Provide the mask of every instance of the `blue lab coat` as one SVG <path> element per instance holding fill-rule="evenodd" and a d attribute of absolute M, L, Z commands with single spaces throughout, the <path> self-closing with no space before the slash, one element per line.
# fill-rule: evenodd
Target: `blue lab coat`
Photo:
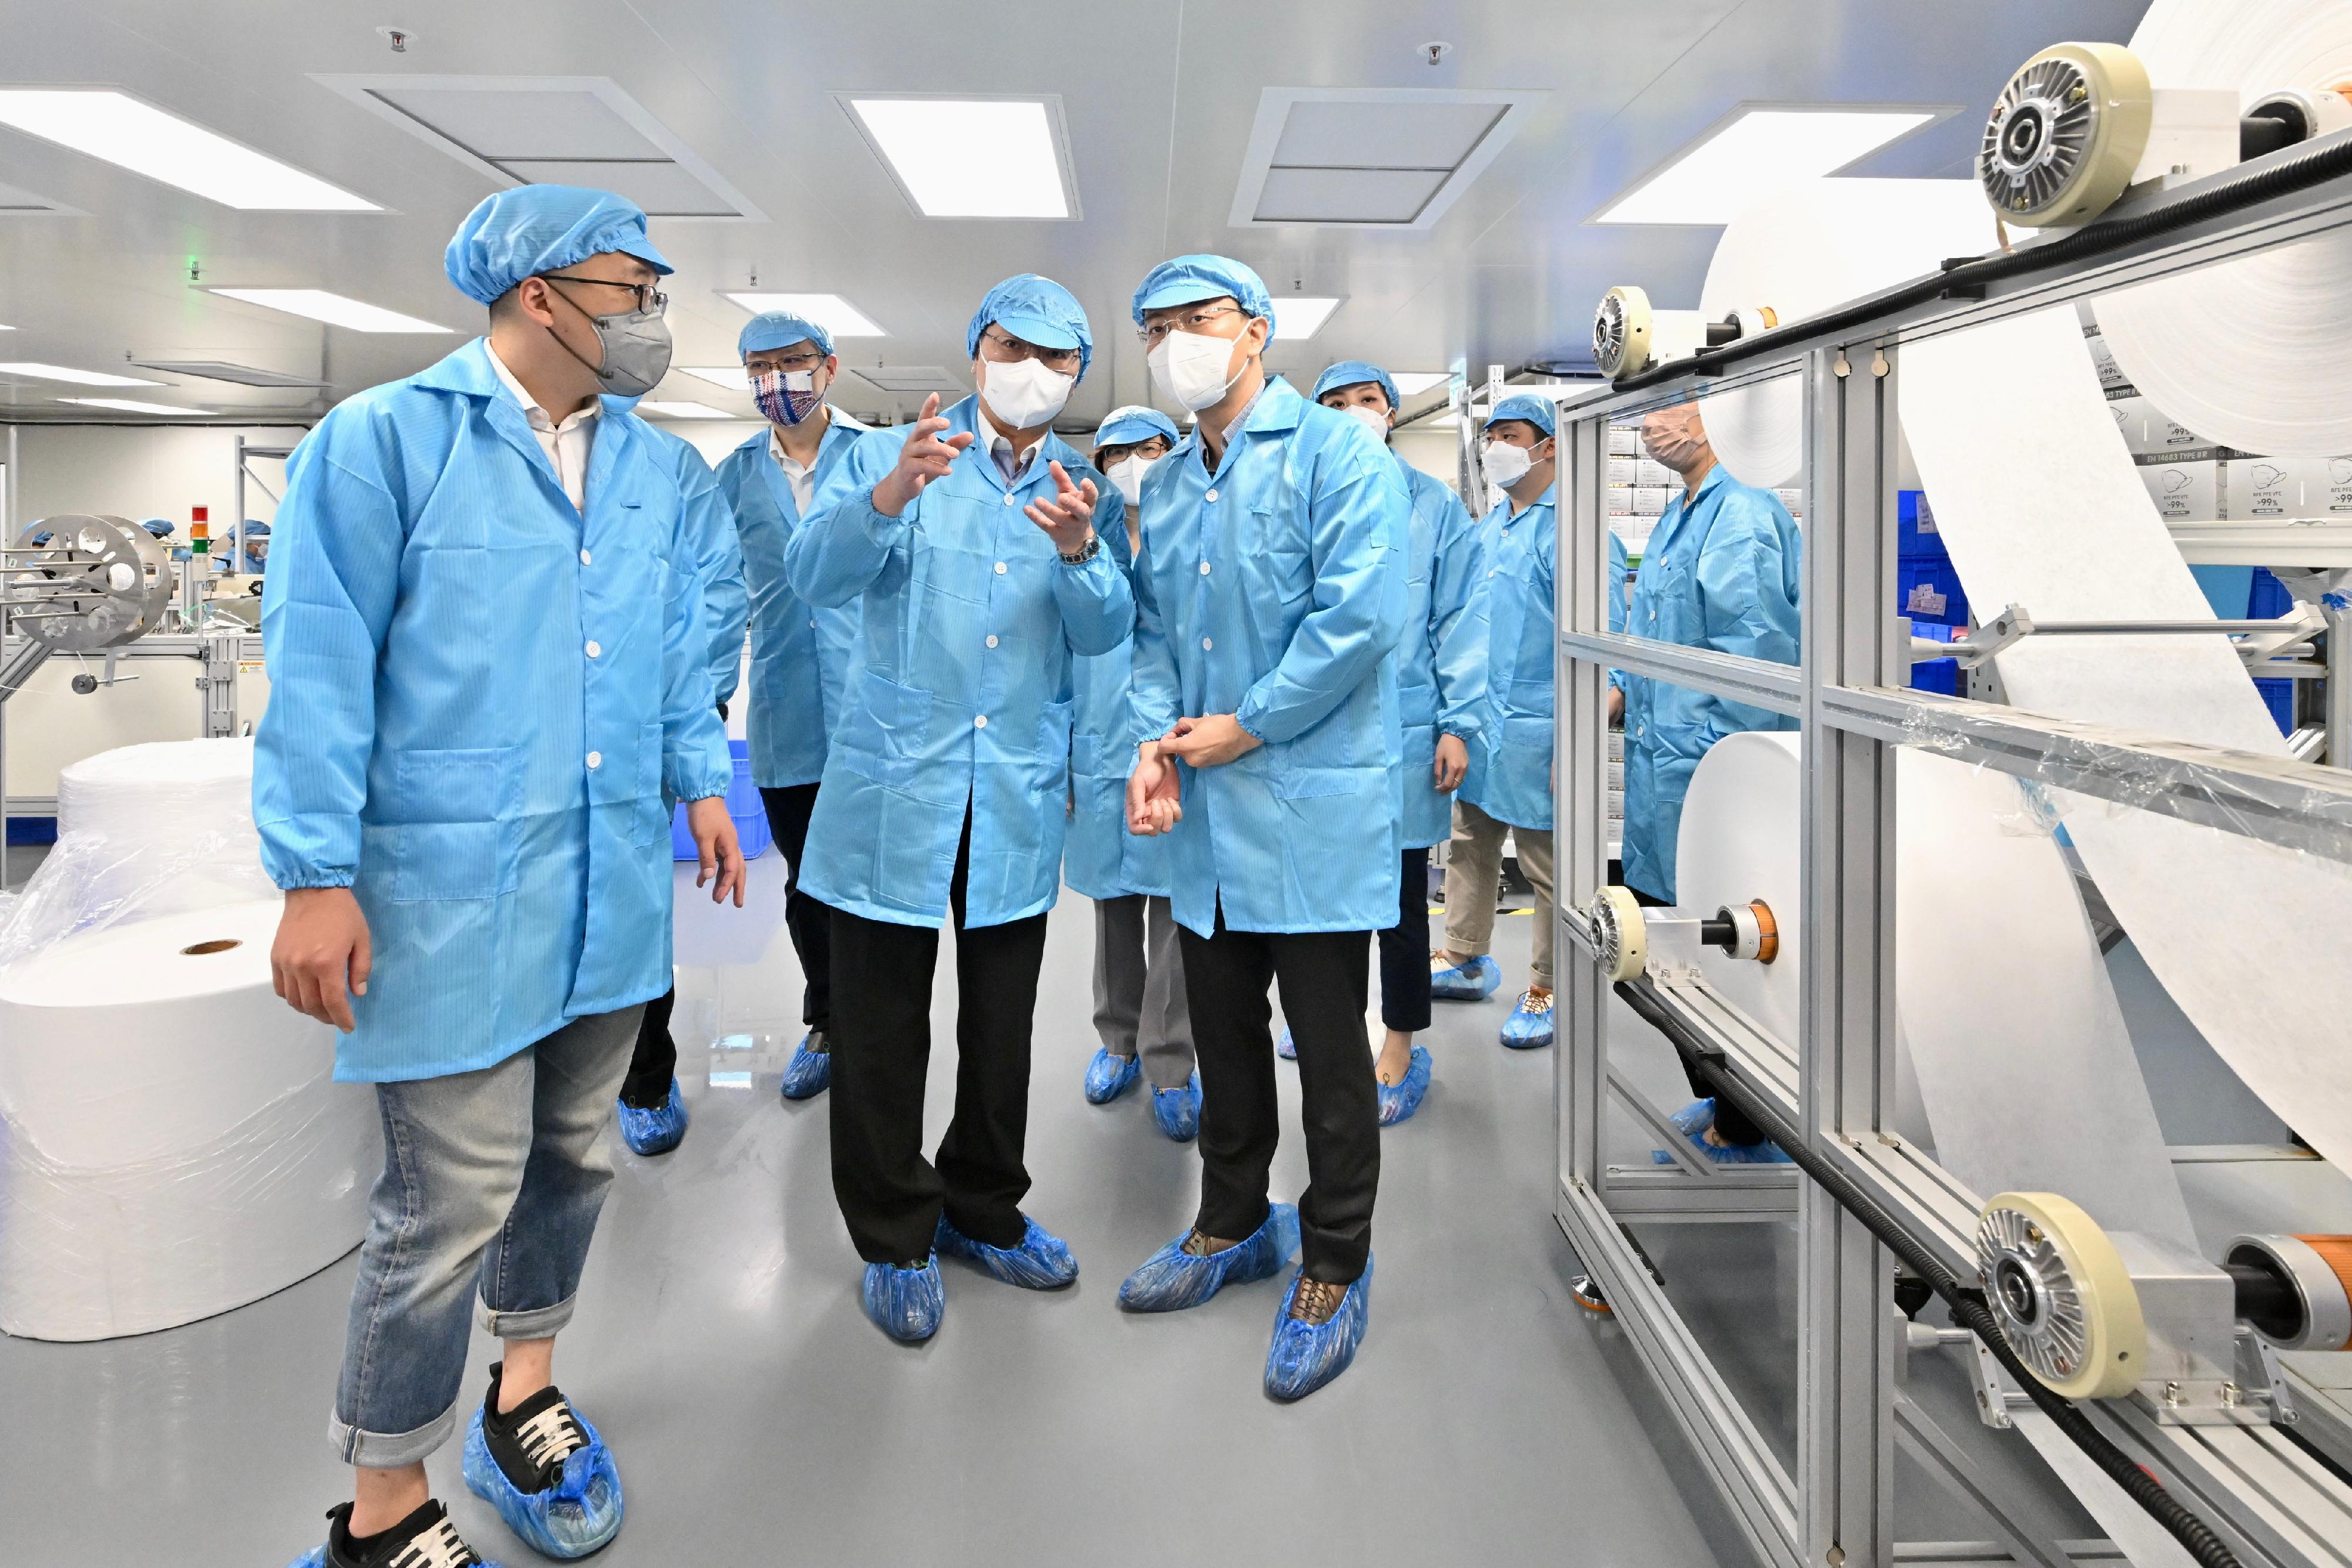
<path fill-rule="evenodd" d="M 664 788 L 687 800 L 724 794 L 732 768 L 709 682 L 698 566 L 671 453 L 636 416 L 609 405 L 597 420 L 583 514 L 574 508 L 478 339 L 417 375 L 352 397 L 331 411 L 292 457 L 264 596 L 263 630 L 273 696 L 257 736 L 255 810 L 267 870 L 283 889 L 350 885 L 370 923 L 373 965 L 369 994 L 352 1000 L 357 1030 L 338 1041 L 337 1078 L 401 1082 L 486 1068 L 578 1018 L 646 1001 L 670 987 L 671 851 Z"/>
<path fill-rule="evenodd" d="M 1166 897 L 1172 891 L 1168 836 L 1138 836 L 1128 831 L 1125 791 L 1135 764 L 1138 743 L 1165 733 L 1164 727 L 1146 736 L 1136 723 L 1133 703 L 1133 640 L 1108 653 L 1076 659 L 1074 673 L 1076 689 L 1071 759 L 1072 813 L 1062 873 L 1066 885 L 1088 898 L 1106 899 L 1138 894 Z M 1123 528 L 1115 541 L 1106 536 L 1105 546 L 1131 559 Z"/>
<path fill-rule="evenodd" d="M 735 516 L 712 471 L 696 448 L 674 433 L 649 423 L 645 427 L 668 455 L 684 505 L 684 528 L 701 591 L 700 612 L 709 641 L 709 672 L 715 705 L 730 701 L 739 683 L 748 611 L 744 562 Z M 606 399 L 607 411 L 630 403 Z"/>
<path fill-rule="evenodd" d="M 740 534 L 750 597 L 751 675 L 746 727 L 754 783 L 764 789 L 814 784 L 823 775 L 829 735 L 841 717 L 858 622 L 856 604 L 816 609 L 793 591 L 783 570 L 786 548 L 802 521 L 789 478 L 770 452 L 771 433 L 763 429 L 721 460 L 718 482 L 732 503 Z M 821 442 L 814 472 L 813 510 L 830 476 L 865 431 L 835 410 Z"/>
<path fill-rule="evenodd" d="M 1163 735 L 1179 716 L 1230 714 L 1265 743 L 1228 764 L 1202 769 L 1180 767 L 1183 816 L 1171 835 L 1174 918 L 1197 934 L 1212 935 L 1220 905 L 1229 928 L 1264 932 L 1378 930 L 1396 922 L 1402 744 L 1394 648 L 1406 618 L 1411 501 L 1398 464 L 1361 423 L 1307 401 L 1277 377 L 1245 413 L 1213 475 L 1205 469 L 1197 432 L 1145 476 L 1135 665 L 1137 722 L 1144 734 Z"/>
<path fill-rule="evenodd" d="M 814 606 L 863 605 L 858 662 L 842 723 L 833 731 L 800 884 L 822 903 L 876 920 L 935 926 L 946 920 L 953 863 L 968 810 L 972 822 L 965 924 L 981 927 L 1041 914 L 1056 900 L 1068 815 L 1074 656 L 1108 653 L 1131 635 L 1134 599 L 1111 542 L 1125 536 L 1124 504 L 1115 488 L 1069 445 L 1048 434 L 1018 481 L 1009 487 L 977 439 L 895 519 L 874 509 L 871 491 L 894 465 L 908 433 L 886 428 L 858 438 L 786 547 L 785 571 L 794 591 Z M 1094 519 L 1105 547 L 1083 566 L 1062 563 L 1052 539 L 1024 514 L 1026 504 L 1056 493 L 1049 465 L 1058 460 L 1075 483 L 1092 478 L 1098 491 Z M 976 397 L 945 410 L 951 437 L 982 423 Z"/>
<path fill-rule="evenodd" d="M 1633 635 L 1788 664 L 1799 662 L 1801 539 L 1790 515 L 1772 492 L 1738 483 L 1718 465 L 1690 492 L 1670 504 L 1649 539 L 1636 577 L 1629 622 Z M 1675 858 L 1682 806 L 1697 763 L 1721 737 L 1745 730 L 1797 729 L 1796 719 L 1699 691 L 1629 674 L 1625 678 L 1626 778 L 1622 864 L 1627 884 L 1671 903 L 1675 894 Z"/>
<path fill-rule="evenodd" d="M 1487 662 L 1485 622 L 1475 610 L 1475 599 L 1485 578 L 1486 544 L 1482 529 L 1449 486 L 1398 460 L 1411 495 L 1407 608 L 1396 654 L 1402 741 L 1403 849 L 1428 848 L 1449 836 L 1454 793 L 1437 789 L 1433 781 L 1436 744 L 1441 735 L 1458 735 L 1475 753 L 1484 730 Z"/>

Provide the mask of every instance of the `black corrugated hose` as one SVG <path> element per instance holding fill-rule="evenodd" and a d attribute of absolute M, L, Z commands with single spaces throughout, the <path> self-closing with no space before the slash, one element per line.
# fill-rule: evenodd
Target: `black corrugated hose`
<path fill-rule="evenodd" d="M 1684 374 L 1718 375 L 1733 361 L 1770 351 L 1779 345 L 1834 331 L 1944 297 L 1976 298 L 1985 286 L 2018 274 L 2084 259 L 2314 186 L 2352 172 L 2352 131 L 2345 131 L 2254 161 L 2243 174 L 2158 210 L 2103 218 L 2059 239 L 2017 250 L 1947 262 L 1941 272 L 1891 291 L 1677 361 L 1665 362 L 1614 383 L 1619 390 L 1637 389 Z"/>
<path fill-rule="evenodd" d="M 1949 1272 L 1868 1195 L 1807 1145 L 1775 1111 L 1730 1072 L 1721 1055 L 1688 1030 L 1658 998 L 1650 980 L 1616 983 L 1614 989 L 1635 1012 L 1664 1034 L 1685 1062 L 1696 1067 L 1719 1096 L 1729 1100 L 1799 1166 L 1948 1303 L 1955 1322 L 1977 1336 L 2040 1409 L 2205 1568 L 2243 1568 L 2236 1554 L 2203 1521 L 2173 1498 L 2163 1485 L 2101 1433 L 2074 1404 L 2045 1386 L 2010 1348 L 1981 1293 Z"/>

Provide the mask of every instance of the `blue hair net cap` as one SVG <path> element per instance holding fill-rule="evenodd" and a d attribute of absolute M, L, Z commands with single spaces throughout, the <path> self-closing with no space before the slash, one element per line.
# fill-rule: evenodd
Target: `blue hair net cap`
<path fill-rule="evenodd" d="M 175 525 L 168 520 L 156 518 L 143 520 L 141 526 L 152 536 L 158 538 L 167 538 L 175 531 Z"/>
<path fill-rule="evenodd" d="M 756 351 L 783 348 L 801 341 L 813 341 L 825 356 L 835 352 L 832 336 L 823 326 L 803 317 L 782 311 L 769 311 L 755 316 L 740 332 L 738 343 L 738 358 L 744 358 Z"/>
<path fill-rule="evenodd" d="M 1230 296 L 1250 315 L 1273 320 L 1273 308 L 1270 295 L 1260 277 L 1248 266 L 1228 257 L 1204 254 L 1180 256 L 1155 266 L 1138 287 L 1131 307 L 1135 325 L 1141 327 L 1146 311 Z"/>
<path fill-rule="evenodd" d="M 1107 445 L 1137 444 L 1150 439 L 1154 434 L 1164 436 L 1174 445 L 1183 439 L 1171 419 L 1156 409 L 1141 405 L 1129 405 L 1112 410 L 1093 437 L 1092 447 L 1097 450 Z"/>
<path fill-rule="evenodd" d="M 242 531 L 248 538 L 261 538 L 268 537 L 269 533 L 269 525 L 266 522 L 256 519 L 247 519 Z"/>
<path fill-rule="evenodd" d="M 1319 402 L 1327 392 L 1339 388 L 1375 382 L 1381 389 L 1392 412 L 1401 406 L 1400 395 L 1394 382 L 1385 371 L 1366 361 L 1352 361 L 1336 363 L 1326 370 L 1314 383 L 1312 401 Z"/>
<path fill-rule="evenodd" d="M 977 357 L 982 331 L 992 323 L 1001 326 L 1005 332 L 1043 348 L 1081 350 L 1079 377 L 1082 381 L 1091 361 L 1092 338 L 1087 317 L 1077 299 L 1064 287 L 1036 274 L 1022 274 L 1007 278 L 988 291 L 968 329 L 967 355 Z"/>
<path fill-rule="evenodd" d="M 1550 399 L 1528 394 L 1519 394 L 1505 398 L 1496 404 L 1486 422 L 1488 425 L 1499 421 L 1509 420 L 1522 421 L 1534 424 L 1547 435 L 1556 435 L 1556 407 Z"/>
<path fill-rule="evenodd" d="M 615 251 L 633 256 L 665 275 L 675 270 L 647 239 L 646 214 L 636 204 L 609 192 L 556 184 L 528 184 L 496 193 L 481 202 L 458 227 L 445 253 L 445 269 L 457 289 L 478 302 L 488 305 L 527 277 L 563 268 L 596 255 Z"/>

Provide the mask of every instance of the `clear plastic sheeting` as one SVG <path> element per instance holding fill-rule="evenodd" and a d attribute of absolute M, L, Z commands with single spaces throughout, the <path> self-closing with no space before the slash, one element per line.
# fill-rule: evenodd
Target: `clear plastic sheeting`
<path fill-rule="evenodd" d="M 277 891 L 262 868 L 250 805 L 254 743 L 248 738 L 147 743 L 100 753 L 62 769 L 58 784 L 58 841 L 16 898 L 0 903 L 0 971 L 71 935 L 100 930 L 121 922 L 275 896 Z"/>

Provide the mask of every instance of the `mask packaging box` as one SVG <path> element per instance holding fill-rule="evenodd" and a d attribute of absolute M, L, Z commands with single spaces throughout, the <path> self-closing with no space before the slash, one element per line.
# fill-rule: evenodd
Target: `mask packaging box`
<path fill-rule="evenodd" d="M 2231 520 L 2280 520 L 2325 514 L 2327 460 L 2314 461 L 2242 455 L 2229 459 L 2223 482 L 2228 517 Z"/>
<path fill-rule="evenodd" d="M 1645 457 L 1639 460 L 1634 484 L 1643 486 L 1667 486 L 1680 483 L 1678 477 L 1663 464 Z"/>
<path fill-rule="evenodd" d="M 2103 390 L 2112 394 L 2120 390 L 2129 390 L 2130 382 L 2108 350 L 2101 335 L 2093 329 L 2086 330 L 2086 341 Z"/>
<path fill-rule="evenodd" d="M 2210 460 L 2168 462 L 2159 457 L 2154 461 L 2143 458 L 2138 466 L 2139 476 L 2147 486 L 2158 513 L 2166 521 L 2206 521 L 2220 518 L 2219 464 Z"/>
<path fill-rule="evenodd" d="M 1630 486 L 1637 483 L 1637 472 L 1643 465 L 1642 460 L 1622 456 L 1613 455 L 1608 461 L 1607 484 L 1612 486 Z"/>
<path fill-rule="evenodd" d="M 1611 456 L 1639 457 L 1642 453 L 1637 426 L 1627 424 L 1612 424 L 1607 429 L 1608 453 Z"/>
<path fill-rule="evenodd" d="M 2306 481 L 2305 504 L 2309 516 L 2352 517 L 2352 457 L 2335 457 L 2318 460 L 2310 465 L 2311 473 Z"/>
<path fill-rule="evenodd" d="M 1783 486 L 1776 489 L 1774 493 L 1793 519 L 1801 519 L 1803 513 L 1803 492 L 1801 486 Z"/>
<path fill-rule="evenodd" d="M 1641 486 L 1633 489 L 1634 513 L 1636 517 L 1654 519 L 1662 515 L 1668 501 L 1668 489 L 1663 486 Z"/>
<path fill-rule="evenodd" d="M 2147 399 L 2135 395 L 2108 398 L 2106 406 L 2126 443 L 2126 449 L 2136 456 L 2147 454 L 2160 447 L 2151 447 L 2148 437 L 2149 406 Z"/>
<path fill-rule="evenodd" d="M 2210 446 L 2213 444 L 2159 411 L 2151 408 L 2147 416 L 2147 446 L 2152 452 L 2177 453 Z"/>

